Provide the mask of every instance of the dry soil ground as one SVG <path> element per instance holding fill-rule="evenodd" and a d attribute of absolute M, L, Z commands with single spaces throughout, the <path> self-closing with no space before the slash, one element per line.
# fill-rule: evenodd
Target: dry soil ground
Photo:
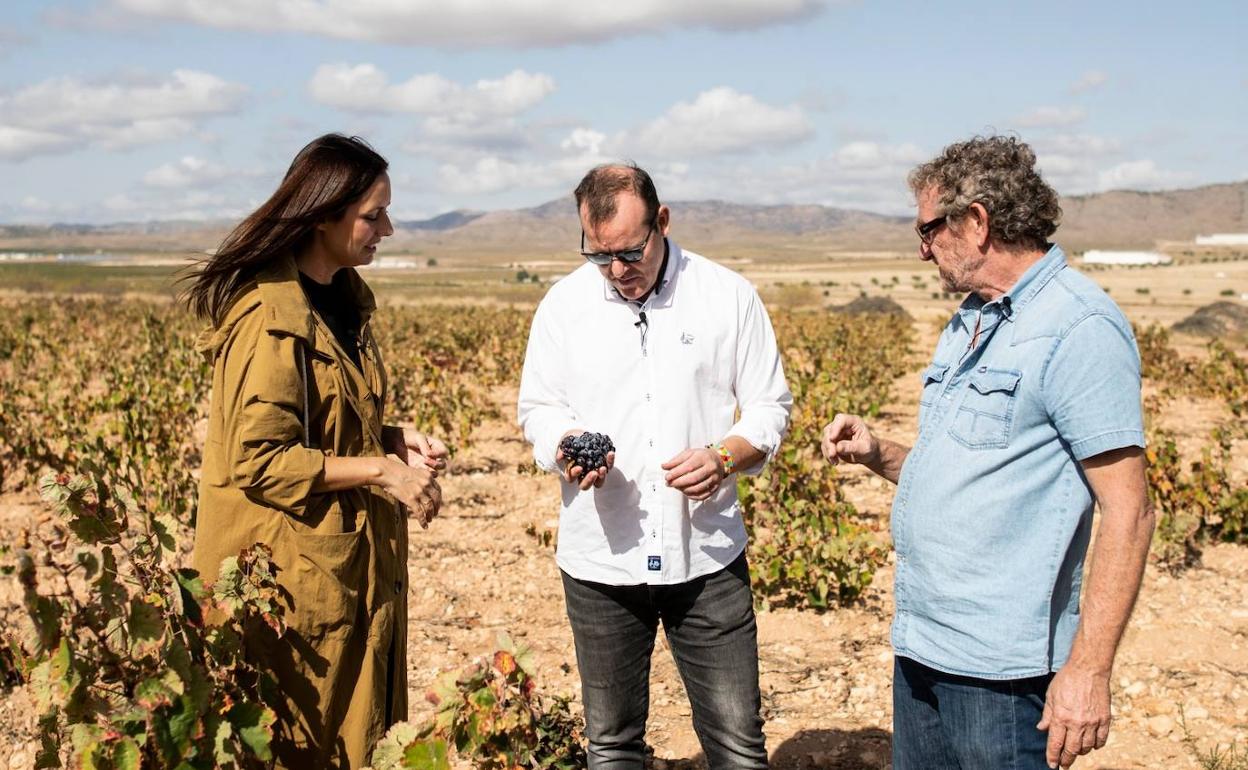
<path fill-rule="evenodd" d="M 578 695 L 577 669 L 553 554 L 525 530 L 555 528 L 559 485 L 555 478 L 521 473 L 532 455 L 512 423 L 514 388 L 496 393 L 502 417 L 482 427 L 472 446 L 459 453 L 445 484 L 445 510 L 429 529 L 412 528 L 409 677 L 415 720 L 429 713 L 422 696 L 437 674 L 493 650 L 496 632 L 506 631 L 536 650 L 539 686 L 546 692 Z M 1199 766 L 1182 740 L 1180 712 L 1201 747 L 1248 740 L 1248 548 L 1223 546 L 1207 548 L 1203 566 L 1174 578 L 1150 567 L 1114 673 L 1114 727 L 1107 747 L 1075 764 L 1087 768 L 1182 768 Z M 890 762 L 892 656 L 886 639 L 891 610 L 892 568 L 881 569 L 861 605 L 821 613 L 783 610 L 759 614 L 761 677 L 768 744 L 774 768 L 886 768 Z M 1147 273 L 1150 296 L 1132 291 L 1144 271 L 1097 274 L 1111 284 L 1133 319 L 1173 322 L 1194 307 L 1214 300 L 1222 285 L 1244 286 L 1246 264 L 1200 267 Z M 691 727 L 689 708 L 670 655 L 661 639 L 651 669 L 652 704 L 648 735 L 657 767 L 701 767 L 699 747 Z M 21 692 L 0 696 L 0 767 L 29 768 L 33 755 L 31 703 Z M 885 527 L 892 490 L 867 474 L 848 468 L 840 476 L 852 501 Z M 894 405 L 879 421 L 880 432 L 903 440 L 913 437 L 917 388 L 913 374 L 898 381 Z M 926 353 L 952 303 L 931 302 L 917 289 L 906 304 L 916 315 L 917 347 Z M 30 493 L 0 497 L 0 538 L 7 539 L 41 509 Z M 1217 404 L 1184 401 L 1166 419 L 1193 437 L 1201 436 L 1220 412 Z M 15 608 L 14 587 L 0 580 L 0 607 Z M 1248 478 L 1247 451 L 1237 457 L 1239 479 Z M 885 273 L 866 271 L 855 280 L 888 279 Z M 920 270 L 897 265 L 902 282 Z M 836 291 L 852 296 L 845 281 Z"/>

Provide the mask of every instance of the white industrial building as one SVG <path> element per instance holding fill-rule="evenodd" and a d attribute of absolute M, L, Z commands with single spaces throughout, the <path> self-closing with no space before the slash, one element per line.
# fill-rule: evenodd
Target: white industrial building
<path fill-rule="evenodd" d="M 1202 235 L 1197 235 L 1194 242 L 1198 245 L 1213 246 L 1248 246 L 1248 233 L 1220 233 L 1222 234 Z"/>

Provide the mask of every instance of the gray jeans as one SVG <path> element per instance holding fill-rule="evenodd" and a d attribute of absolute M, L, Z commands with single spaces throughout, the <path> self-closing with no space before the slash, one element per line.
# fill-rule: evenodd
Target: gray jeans
<path fill-rule="evenodd" d="M 743 553 L 728 568 L 683 584 L 668 586 L 614 586 L 578 580 L 563 573 L 566 606 L 575 641 L 589 745 L 590 769 L 639 770 L 643 767 L 645 722 L 648 714 L 650 661 L 658 625 L 662 623 L 691 704 L 694 727 L 711 770 L 749 770 L 768 767 L 761 720 L 756 626 L 746 560 Z"/>

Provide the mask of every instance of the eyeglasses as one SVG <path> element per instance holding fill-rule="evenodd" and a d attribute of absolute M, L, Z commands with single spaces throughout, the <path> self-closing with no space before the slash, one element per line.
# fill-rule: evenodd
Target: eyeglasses
<path fill-rule="evenodd" d="M 645 238 L 639 247 L 616 252 L 594 252 L 586 251 L 585 244 L 585 233 L 583 228 L 581 234 L 581 243 L 580 252 L 583 257 L 593 264 L 600 266 L 610 265 L 613 260 L 617 259 L 625 263 L 636 263 L 643 259 L 650 235 L 657 227 L 657 218 L 650 225 Z"/>
<path fill-rule="evenodd" d="M 916 225 L 915 230 L 923 245 L 930 246 L 938 229 L 947 223 L 947 215 L 943 215 Z"/>

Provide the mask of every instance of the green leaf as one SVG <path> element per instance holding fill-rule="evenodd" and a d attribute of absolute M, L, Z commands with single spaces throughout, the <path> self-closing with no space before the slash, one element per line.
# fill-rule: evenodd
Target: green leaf
<path fill-rule="evenodd" d="M 131 738 L 124 735 L 115 745 L 112 754 L 112 767 L 116 770 L 140 770 L 141 762 L 141 754 L 139 745 Z"/>
<path fill-rule="evenodd" d="M 162 562 L 168 554 L 177 554 L 177 543 L 176 534 L 179 530 L 180 525 L 170 514 L 153 517 L 152 523 L 157 543 L 161 550 L 161 556 Z"/>
<path fill-rule="evenodd" d="M 407 722 L 399 722 L 392 726 L 378 743 L 374 750 L 371 760 L 372 770 L 397 770 L 401 767 L 408 747 L 417 740 L 430 734 L 432 730 L 432 725 L 417 726 Z"/>
<path fill-rule="evenodd" d="M 54 652 L 31 670 L 31 684 L 36 700 L 36 708 L 41 714 L 53 708 L 64 708 L 82 681 L 73 666 L 73 657 L 67 639 L 62 638 Z"/>
<path fill-rule="evenodd" d="M 135 688 L 134 701 L 144 709 L 151 711 L 171 705 L 174 699 L 183 694 L 184 690 L 183 682 L 176 672 L 167 668 L 160 677 L 154 677 L 144 680 Z"/>
<path fill-rule="evenodd" d="M 200 722 L 200 715 L 188 697 L 182 696 L 176 701 L 168 722 L 169 735 L 184 754 L 194 739 L 198 737 Z"/>
<path fill-rule="evenodd" d="M 165 624 L 161 609 L 142 599 L 136 598 L 131 600 L 128 627 L 130 642 L 129 652 L 136 659 L 158 654 L 165 634 Z"/>
<path fill-rule="evenodd" d="M 97 770 L 100 766 L 99 761 L 102 757 L 102 749 L 101 740 L 104 735 L 104 729 L 96 725 L 86 724 L 74 724 L 71 730 L 71 766 L 83 770 Z"/>
<path fill-rule="evenodd" d="M 228 719 L 244 744 L 254 756 L 264 761 L 272 758 L 270 746 L 273 732 L 272 727 L 276 720 L 274 712 L 258 704 L 248 703 L 240 703 L 231 708 Z"/>
<path fill-rule="evenodd" d="M 206 723 L 206 732 L 213 737 L 213 756 L 216 767 L 226 767 L 238 764 L 239 757 L 234 739 L 235 734 L 232 726 L 227 719 L 218 719 L 216 715 L 210 715 Z"/>
<path fill-rule="evenodd" d="M 448 750 L 447 743 L 439 738 L 429 738 L 412 743 L 404 753 L 402 767 L 406 770 L 449 770 Z"/>

